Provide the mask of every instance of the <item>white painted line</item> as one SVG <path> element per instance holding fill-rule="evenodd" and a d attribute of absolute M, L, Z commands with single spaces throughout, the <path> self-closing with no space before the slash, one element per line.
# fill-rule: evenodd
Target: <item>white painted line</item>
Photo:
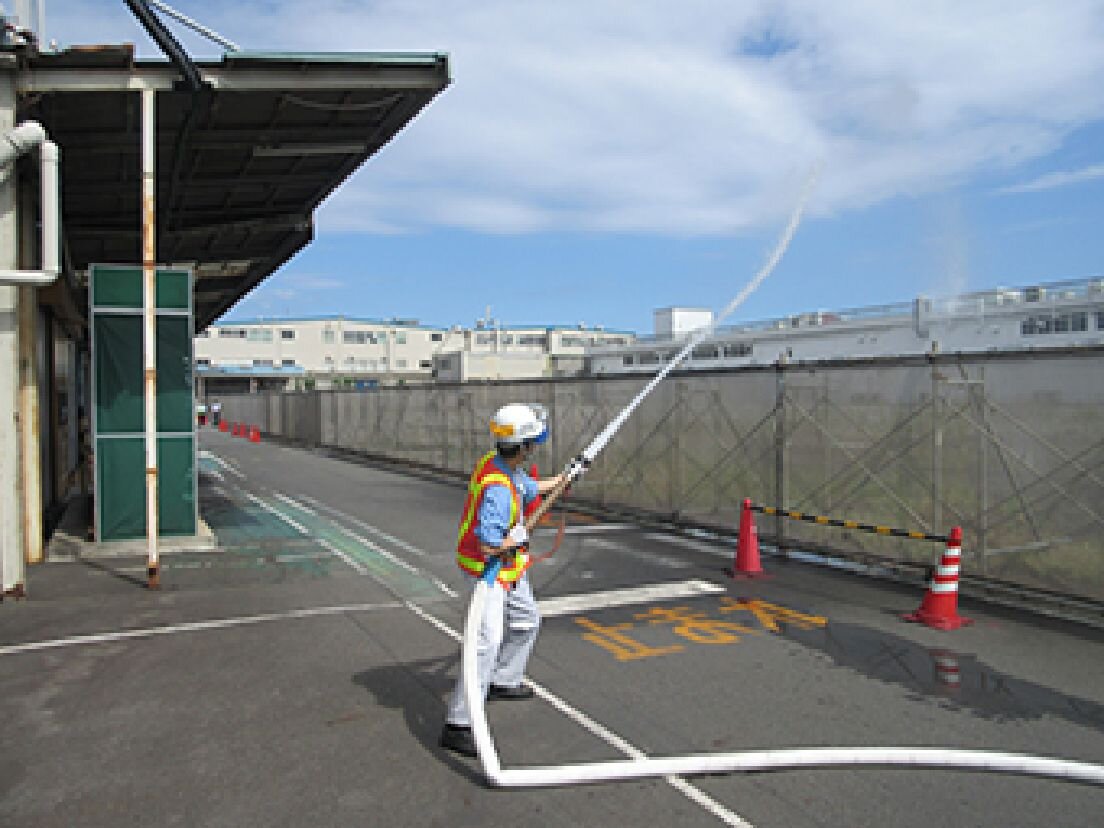
<path fill-rule="evenodd" d="M 459 597 L 459 594 L 442 581 L 434 576 L 430 576 L 434 583 L 439 589 L 450 597 L 453 598 Z"/>
<path fill-rule="evenodd" d="M 725 587 L 702 580 L 689 580 L 684 582 L 651 585 L 647 586 L 582 594 L 541 600 L 538 603 L 542 616 L 549 617 L 568 615 L 598 609 L 657 601 L 663 601 L 697 597 L 727 592 Z"/>
<path fill-rule="evenodd" d="M 734 549 L 727 549 L 720 543 L 711 543 L 704 541 L 699 541 L 676 535 L 671 535 L 659 533 L 649 533 L 644 536 L 647 540 L 658 541 L 683 547 L 721 557 L 728 558 L 734 557 Z"/>
<path fill-rule="evenodd" d="M 274 491 L 274 496 L 279 500 L 295 508 L 299 509 L 308 514 L 317 516 L 317 512 L 306 505 L 278 491 Z"/>
<path fill-rule="evenodd" d="M 647 755 L 629 742 L 531 679 L 526 679 L 526 683 L 531 686 L 540 698 L 585 730 L 631 758 L 637 760 L 647 760 Z M 692 801 L 732 828 L 754 828 L 751 824 L 687 781 L 678 777 L 668 776 L 665 781 Z M 462 635 L 411 601 L 404 605 L 421 618 L 455 641 L 462 643 Z"/>
<path fill-rule="evenodd" d="M 334 615 L 351 612 L 359 612 L 402 607 L 402 602 L 386 602 L 382 603 L 319 607 L 242 617 L 220 619 L 106 633 L 75 636 L 59 639 L 4 646 L 0 647 L 0 656 L 73 646 L 106 643 L 128 639 L 143 638 L 187 632 L 223 629 L 272 621 Z"/>
<path fill-rule="evenodd" d="M 603 538 L 588 538 L 582 541 L 588 545 L 618 552 L 650 565 L 664 567 L 670 569 L 684 569 L 691 568 L 692 564 L 688 561 L 648 552 L 619 541 L 614 541 Z"/>
<path fill-rule="evenodd" d="M 229 462 L 210 452 L 202 449 L 199 453 L 199 459 L 209 459 L 216 463 L 225 470 L 238 477 L 243 479 L 247 476 Z"/>
<path fill-rule="evenodd" d="M 325 548 L 353 569 L 359 574 L 365 574 L 369 571 L 364 565 L 333 545 L 328 541 L 324 539 L 318 539 L 318 542 Z"/>
<path fill-rule="evenodd" d="M 273 514 L 304 536 L 310 536 L 310 532 L 306 527 L 246 490 L 243 494 L 252 502 Z M 323 538 L 313 538 L 316 542 L 342 561 L 359 574 L 364 574 L 368 571 L 365 566 Z"/>
<path fill-rule="evenodd" d="M 337 529 L 363 546 L 378 554 L 395 565 L 419 576 L 426 576 L 419 569 L 385 549 L 361 536 L 354 533 L 338 524 Z M 275 496 L 292 507 L 301 509 L 310 514 L 317 516 L 317 512 L 300 503 L 295 499 L 276 491 Z M 322 541 L 327 548 L 334 549 L 335 553 L 346 557 L 324 541 Z M 360 568 L 361 572 L 366 571 Z"/>
<path fill-rule="evenodd" d="M 247 491 L 242 491 L 246 498 L 263 509 L 273 514 L 293 528 L 302 535 L 309 536 L 309 532 L 304 526 L 278 510 L 258 497 Z"/>
<path fill-rule="evenodd" d="M 391 535 L 355 517 L 327 505 L 307 495 L 300 495 L 301 498 L 320 510 L 349 522 L 372 535 L 394 545 L 403 550 L 419 556 L 425 557 L 427 553 L 423 550 L 409 543 Z"/>
<path fill-rule="evenodd" d="M 319 501 L 307 495 L 299 495 L 302 499 L 308 502 L 318 510 L 350 523 L 370 534 L 403 550 L 425 558 L 428 554 L 423 550 L 403 540 L 393 536 L 366 522 Z M 349 532 L 343 527 L 339 527 L 353 538 L 395 561 L 399 565 L 430 579 L 442 592 L 452 598 L 458 597 L 458 593 L 436 577 L 411 565 L 376 545 L 372 544 L 361 536 Z"/>
<path fill-rule="evenodd" d="M 565 534 L 589 534 L 608 531 L 619 531 L 634 528 L 628 524 L 606 523 L 598 524 L 570 525 L 565 528 Z M 551 526 L 551 531 L 559 531 Z"/>

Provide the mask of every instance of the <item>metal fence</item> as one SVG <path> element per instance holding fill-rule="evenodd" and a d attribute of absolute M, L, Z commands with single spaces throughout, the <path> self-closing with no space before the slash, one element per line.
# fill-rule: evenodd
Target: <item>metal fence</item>
<path fill-rule="evenodd" d="M 813 513 L 941 535 L 957 524 L 964 530 L 963 572 L 1092 599 L 1104 597 L 1104 348 L 1073 351 L 952 356 L 676 374 L 656 389 L 599 457 L 575 494 L 604 506 L 733 531 L 742 499 Z M 551 438 L 539 457 L 545 472 L 555 471 L 586 444 L 641 389 L 643 378 L 618 377 L 251 395 L 224 398 L 225 417 L 259 425 L 266 432 L 316 445 L 388 457 L 466 474 L 489 445 L 488 422 L 495 408 L 510 401 L 539 401 L 550 411 Z M 820 546 L 851 556 L 928 564 L 939 551 L 933 544 L 761 517 L 763 539 L 796 548 Z"/>

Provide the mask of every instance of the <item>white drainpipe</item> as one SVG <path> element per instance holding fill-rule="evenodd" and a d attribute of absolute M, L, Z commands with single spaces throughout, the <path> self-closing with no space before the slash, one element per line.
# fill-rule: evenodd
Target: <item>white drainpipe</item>
<path fill-rule="evenodd" d="M 41 166 L 40 180 L 41 190 L 41 270 L 0 270 L 0 285 L 13 285 L 43 287 L 52 284 L 59 274 L 60 224 L 59 173 L 59 151 L 57 146 L 47 138 L 44 128 L 37 122 L 27 120 L 0 137 L 0 170 L 11 164 L 22 155 L 38 146 Z"/>

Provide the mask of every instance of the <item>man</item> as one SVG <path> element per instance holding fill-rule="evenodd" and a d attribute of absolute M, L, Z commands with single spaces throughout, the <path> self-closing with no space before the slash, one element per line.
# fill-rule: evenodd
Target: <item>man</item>
<path fill-rule="evenodd" d="M 490 424 L 497 448 L 479 460 L 471 477 L 458 537 L 457 562 L 474 588 L 485 568 L 497 558 L 502 564 L 495 583 L 487 596 L 477 647 L 477 662 L 481 689 L 487 699 L 530 699 L 535 692 L 523 683 L 524 671 L 540 626 L 540 616 L 526 573 L 530 560 L 527 549 L 528 534 L 522 518 L 525 504 L 558 485 L 563 475 L 535 481 L 523 471 L 536 446 L 544 442 L 549 434 L 543 407 L 512 403 L 497 410 Z M 461 675 L 452 694 L 440 740 L 442 746 L 472 758 L 477 755 Z"/>

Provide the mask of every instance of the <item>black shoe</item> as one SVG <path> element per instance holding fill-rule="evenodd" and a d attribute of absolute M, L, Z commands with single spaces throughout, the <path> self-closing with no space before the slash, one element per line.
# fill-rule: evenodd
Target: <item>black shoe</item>
<path fill-rule="evenodd" d="M 441 733 L 439 741 L 440 746 L 466 756 L 474 758 L 478 756 L 471 728 L 467 726 L 454 725 L 446 723 Z"/>
<path fill-rule="evenodd" d="M 524 684 L 512 687 L 497 685 L 492 684 L 489 689 L 487 698 L 490 700 L 502 699 L 509 700 L 524 700 L 533 698 L 536 692 L 529 686 Z"/>

